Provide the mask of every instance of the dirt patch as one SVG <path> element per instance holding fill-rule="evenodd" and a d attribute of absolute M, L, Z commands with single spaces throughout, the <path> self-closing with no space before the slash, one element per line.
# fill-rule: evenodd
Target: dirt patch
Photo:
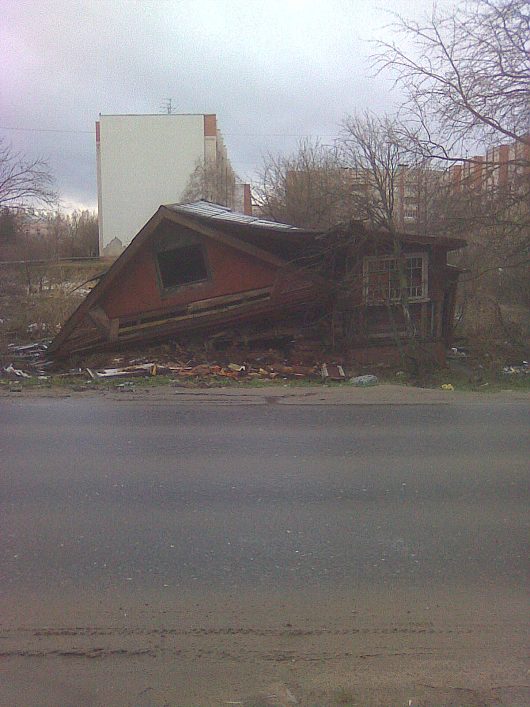
<path fill-rule="evenodd" d="M 140 596 L 71 597 L 52 605 L 22 597 L 17 608 L 8 606 L 0 634 L 2 661 L 8 678 L 0 688 L 2 704 L 167 705 L 200 706 L 237 704 L 253 707 L 260 705 L 409 705 L 413 707 L 449 705 L 527 705 L 530 698 L 525 661 L 527 602 L 523 596 L 474 588 L 471 592 L 459 589 L 394 591 L 387 595 L 373 595 L 366 587 L 358 586 L 349 595 L 327 596 L 325 592 L 282 592 L 268 591 L 227 593 L 144 593 Z"/>

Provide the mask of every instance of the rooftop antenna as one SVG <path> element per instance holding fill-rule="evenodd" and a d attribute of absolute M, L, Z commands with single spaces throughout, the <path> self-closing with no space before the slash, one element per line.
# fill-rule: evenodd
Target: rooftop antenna
<path fill-rule="evenodd" d="M 174 113 L 174 107 L 172 102 L 172 98 L 167 98 L 163 103 L 160 108 L 162 112 L 167 114 L 170 115 Z"/>

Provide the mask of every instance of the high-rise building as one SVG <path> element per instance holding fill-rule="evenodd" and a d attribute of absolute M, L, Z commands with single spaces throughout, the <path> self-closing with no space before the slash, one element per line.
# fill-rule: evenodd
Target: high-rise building
<path fill-rule="evenodd" d="M 218 129 L 216 114 L 156 114 L 152 115 L 100 115 L 96 128 L 99 235 L 100 254 L 117 254 L 126 247 L 159 205 L 179 202 L 183 199 L 205 198 L 248 213 L 250 208 L 250 186 L 239 184 L 229 160 L 222 136 Z"/>
<path fill-rule="evenodd" d="M 466 160 L 463 164 L 457 164 L 451 167 L 449 171 L 453 192 L 459 192 L 474 191 L 485 192 L 493 190 L 500 190 L 516 192 L 523 188 L 527 190 L 530 167 L 530 134 L 526 134 L 519 140 L 489 148 L 484 156 L 475 156 Z"/>

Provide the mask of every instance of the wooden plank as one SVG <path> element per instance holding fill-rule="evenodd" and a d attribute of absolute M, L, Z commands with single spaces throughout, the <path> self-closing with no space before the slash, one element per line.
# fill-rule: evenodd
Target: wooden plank
<path fill-rule="evenodd" d="M 234 294 L 233 294 L 194 301 L 187 305 L 187 309 L 189 312 L 193 312 L 197 310 L 206 309 L 212 306 L 216 306 L 225 304 L 229 304 L 237 301 L 244 302 L 248 300 L 256 298 L 262 295 L 270 295 L 271 291 L 271 288 L 262 288 L 260 289 L 250 290 Z"/>
<path fill-rule="evenodd" d="M 439 340 L 442 336 L 443 329 L 442 328 L 442 323 L 443 301 L 437 301 L 435 307 L 435 318 L 436 316 L 435 325 L 435 337 Z"/>
<path fill-rule="evenodd" d="M 96 326 L 101 333 L 106 337 L 110 336 L 109 335 L 110 329 L 110 321 L 107 315 L 101 307 L 97 306 L 92 308 L 88 311 L 88 316 Z"/>
<path fill-rule="evenodd" d="M 420 329 L 422 338 L 426 338 L 428 329 L 428 303 L 424 301 L 421 305 L 421 322 Z"/>
<path fill-rule="evenodd" d="M 234 303 L 230 303 L 223 306 L 216 306 L 205 310 L 191 311 L 186 314 L 129 326 L 122 326 L 120 329 L 120 338 L 122 333 L 132 330 L 136 330 L 147 329 L 163 325 L 170 322 L 178 323 L 179 322 L 212 316 L 218 313 L 232 311 L 239 308 L 248 308 L 257 304 L 261 304 L 263 300 L 256 302 L 244 302 L 239 301 Z"/>
<path fill-rule="evenodd" d="M 250 298 L 270 293 L 271 288 L 259 288 L 261 289 L 248 290 L 224 296 L 221 296 L 198 300 L 177 306 L 167 307 L 156 309 L 147 310 L 135 313 L 130 313 L 120 316 L 120 328 L 137 325 L 151 322 L 164 321 L 177 316 L 184 315 L 196 309 L 200 310 L 212 304 L 222 304 L 226 302 L 242 300 L 244 298 Z"/>
<path fill-rule="evenodd" d="M 214 311 L 200 312 L 141 325 L 120 327 L 119 340 L 124 341 L 161 336 L 167 333 L 176 333 L 194 329 L 217 326 L 221 323 L 234 326 L 241 322 L 266 317 L 283 318 L 287 312 L 296 311 L 315 302 L 315 298 L 304 298 L 304 300 L 291 300 L 282 302 L 281 306 L 273 305 L 270 300 L 234 306 L 229 305 L 223 308 Z"/>
<path fill-rule="evenodd" d="M 115 318 L 110 320 L 110 326 L 108 334 L 108 339 L 110 342 L 114 342 L 118 340 L 119 330 L 119 318 Z"/>

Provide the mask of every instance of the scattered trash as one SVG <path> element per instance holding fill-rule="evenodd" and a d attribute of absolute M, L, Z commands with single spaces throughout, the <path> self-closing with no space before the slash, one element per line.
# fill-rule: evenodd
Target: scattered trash
<path fill-rule="evenodd" d="M 333 364 L 331 365 L 324 363 L 321 368 L 321 373 L 322 379 L 326 380 L 337 381 L 344 381 L 346 377 L 344 370 L 342 366 Z"/>
<path fill-rule="evenodd" d="M 97 370 L 86 368 L 87 372 L 93 380 L 100 379 L 108 379 L 128 377 L 136 377 L 157 375 L 158 369 L 157 365 L 154 363 L 149 363 L 145 364 L 142 364 L 120 368 L 108 368 Z"/>
<path fill-rule="evenodd" d="M 35 334 L 38 332 L 45 332 L 47 329 L 47 325 L 44 323 L 39 323 L 41 324 L 34 322 L 36 323 L 32 323 L 27 326 L 27 331 L 31 334 Z"/>
<path fill-rule="evenodd" d="M 454 391 L 454 387 L 453 385 L 449 383 L 450 384 L 443 384 L 441 385 L 441 389 L 447 391 Z"/>
<path fill-rule="evenodd" d="M 7 349 L 11 358 L 16 361 L 26 361 L 36 363 L 44 360 L 48 347 L 51 341 L 50 339 L 47 339 L 29 344 L 23 345 L 8 344 Z"/>
<path fill-rule="evenodd" d="M 12 383 L 9 387 L 9 391 L 12 392 L 21 393 L 23 389 L 21 383 Z"/>
<path fill-rule="evenodd" d="M 4 367 L 0 372 L 2 376 L 11 380 L 19 378 L 31 378 L 32 375 L 20 369 L 16 369 L 12 364 L 8 364 L 10 365 Z"/>
<path fill-rule="evenodd" d="M 119 391 L 120 392 L 134 392 L 135 390 L 134 383 L 131 381 L 126 381 L 116 385 L 116 387 Z"/>
<path fill-rule="evenodd" d="M 451 347 L 447 352 L 447 357 L 455 359 L 455 358 L 459 359 L 460 358 L 465 358 L 469 355 L 468 354 L 465 350 L 459 347 Z"/>
<path fill-rule="evenodd" d="M 85 375 L 85 370 L 84 370 L 80 368 L 75 368 L 77 369 L 70 369 L 66 372 L 61 373 L 57 373 L 54 375 L 58 378 L 63 378 L 80 377 Z"/>
<path fill-rule="evenodd" d="M 363 375 L 351 378 L 349 382 L 353 385 L 359 387 L 378 385 L 379 381 L 376 375 L 369 374 L 367 375 Z"/>
<path fill-rule="evenodd" d="M 511 365 L 505 365 L 502 371 L 503 375 L 525 375 L 530 373 L 530 367 L 528 361 L 524 360 L 521 364 Z"/>

